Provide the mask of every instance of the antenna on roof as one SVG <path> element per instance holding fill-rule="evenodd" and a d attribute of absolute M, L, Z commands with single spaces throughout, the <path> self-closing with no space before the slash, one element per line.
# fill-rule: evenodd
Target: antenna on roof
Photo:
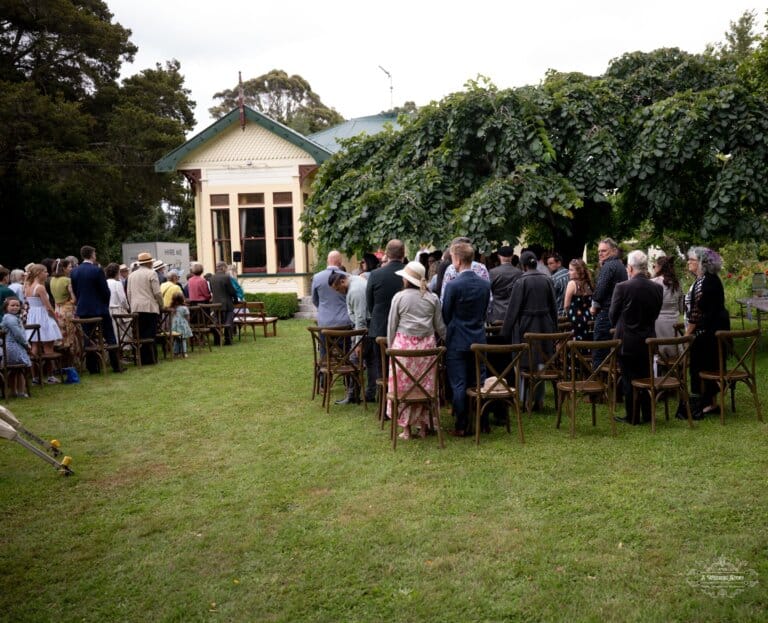
<path fill-rule="evenodd" d="M 392 76 L 390 72 L 380 65 L 378 66 L 384 73 L 389 78 L 390 86 L 389 85 L 390 93 L 390 109 L 394 109 L 393 96 L 393 87 Z"/>

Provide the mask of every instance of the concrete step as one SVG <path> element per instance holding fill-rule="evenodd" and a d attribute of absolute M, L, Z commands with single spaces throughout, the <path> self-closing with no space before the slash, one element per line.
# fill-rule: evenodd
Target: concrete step
<path fill-rule="evenodd" d="M 294 316 L 295 318 L 308 319 L 316 319 L 317 311 L 314 305 L 313 305 L 311 296 L 306 296 L 299 299 L 299 310 Z"/>

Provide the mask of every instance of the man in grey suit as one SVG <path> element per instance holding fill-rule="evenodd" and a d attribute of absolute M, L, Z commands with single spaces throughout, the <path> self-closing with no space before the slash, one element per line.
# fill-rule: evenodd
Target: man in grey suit
<path fill-rule="evenodd" d="M 388 318 L 392 300 L 395 294 L 403 289 L 403 279 L 395 273 L 404 268 L 405 247 L 402 241 L 393 238 L 387 243 L 385 254 L 389 260 L 387 264 L 371 272 L 368 278 L 366 289 L 367 308 L 370 315 L 370 321 L 368 335 L 368 347 L 366 351 L 366 364 L 368 368 L 368 375 L 366 393 L 366 400 L 374 402 L 376 393 L 376 380 L 387 372 L 379 370 L 380 364 L 380 358 L 378 347 L 375 342 L 376 337 L 386 337 Z"/>
<path fill-rule="evenodd" d="M 210 278 L 211 297 L 212 303 L 221 303 L 222 323 L 224 327 L 224 345 L 231 345 L 234 319 L 234 301 L 238 297 L 228 273 L 228 266 L 226 262 L 221 261 L 216 263 L 216 273 Z M 220 336 L 214 332 L 214 344 L 219 345 Z"/>
<path fill-rule="evenodd" d="M 663 288 L 649 279 L 647 273 L 648 263 L 646 254 L 641 251 L 632 251 L 627 258 L 627 272 L 629 280 L 618 283 L 614 288 L 609 311 L 610 323 L 616 327 L 615 338 L 623 340 L 619 352 L 625 403 L 626 418 L 616 418 L 623 421 L 632 422 L 633 405 L 632 379 L 647 378 L 652 375 L 649 365 L 646 338 L 655 337 L 655 322 L 660 312 L 663 298 Z M 643 422 L 650 421 L 650 401 L 647 393 L 643 392 L 640 401 Z"/>

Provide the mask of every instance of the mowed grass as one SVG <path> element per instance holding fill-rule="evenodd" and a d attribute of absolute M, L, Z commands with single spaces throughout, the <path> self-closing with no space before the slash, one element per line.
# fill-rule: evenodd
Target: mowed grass
<path fill-rule="evenodd" d="M 375 406 L 332 406 L 330 416 L 311 397 L 311 343 L 304 321 L 280 321 L 278 338 L 245 338 L 234 346 L 116 375 L 83 378 L 81 385 L 37 388 L 31 400 L 5 402 L 28 428 L 48 438 L 59 438 L 77 474 L 66 479 L 16 444 L 0 441 L 0 621 L 764 621 L 768 607 L 768 425 L 757 422 L 749 393 L 739 388 L 736 415 L 703 421 L 690 431 L 684 422 L 661 420 L 654 436 L 647 427 L 619 425 L 618 438 L 612 438 L 605 408 L 598 409 L 598 427 L 592 428 L 586 408 L 581 406 L 576 438 L 554 427 L 555 413 L 549 388 L 545 413 L 524 418 L 526 444 L 497 427 L 476 448 L 473 440 L 448 438 L 442 451 L 435 437 L 399 443 L 396 453 L 375 420 Z M 693 580 L 722 556 L 758 582 L 723 596 L 711 596 Z M 768 355 L 761 353 L 761 378 L 767 374 Z"/>

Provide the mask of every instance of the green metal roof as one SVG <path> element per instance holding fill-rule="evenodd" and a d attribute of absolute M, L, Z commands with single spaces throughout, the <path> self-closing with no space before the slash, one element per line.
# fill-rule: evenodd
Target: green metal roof
<path fill-rule="evenodd" d="M 234 124 L 240 121 L 239 109 L 234 109 L 192 138 L 168 153 L 155 163 L 154 167 L 156 172 L 175 172 L 178 163 L 193 151 L 220 134 Z M 247 106 L 244 107 L 246 121 L 255 123 L 305 151 L 319 164 L 326 160 L 332 154 L 329 150 L 288 127 Z"/>
<path fill-rule="evenodd" d="M 347 120 L 336 126 L 309 135 L 309 139 L 333 153 L 338 152 L 341 148 L 337 139 L 344 139 L 363 134 L 372 136 L 382 131 L 386 124 L 390 124 L 397 131 L 400 127 L 395 114 L 380 114 Z"/>

